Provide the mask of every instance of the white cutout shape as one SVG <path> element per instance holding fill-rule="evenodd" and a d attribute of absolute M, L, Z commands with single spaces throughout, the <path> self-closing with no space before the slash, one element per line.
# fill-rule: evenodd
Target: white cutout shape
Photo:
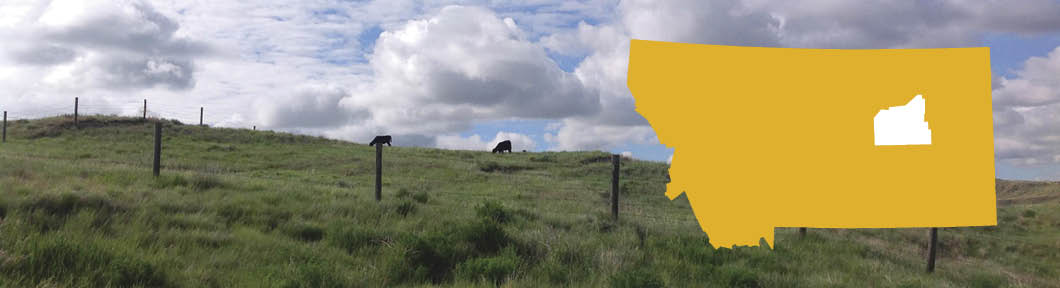
<path fill-rule="evenodd" d="M 893 145 L 931 145 L 931 131 L 928 126 L 928 124 L 924 119 L 926 108 L 926 102 L 922 95 L 917 95 L 905 105 L 892 107 L 879 111 L 874 118 L 874 137 L 876 146 Z"/>

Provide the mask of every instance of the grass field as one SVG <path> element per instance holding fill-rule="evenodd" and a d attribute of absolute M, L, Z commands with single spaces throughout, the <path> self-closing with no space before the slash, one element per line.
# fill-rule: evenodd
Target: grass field
<path fill-rule="evenodd" d="M 81 117 L 81 129 L 75 129 L 70 118 L 61 117 L 9 123 L 8 142 L 0 145 L 0 287 L 97 287 L 102 286 L 187 287 L 305 287 L 490 286 L 661 287 L 713 286 L 758 287 L 1060 287 L 1060 183 L 998 181 L 998 227 L 939 229 L 940 247 L 935 274 L 924 273 L 928 229 L 811 229 L 804 239 L 792 228 L 777 228 L 776 248 L 711 249 L 684 197 L 670 202 L 664 195 L 667 164 L 623 159 L 621 221 L 609 220 L 610 155 L 602 152 L 549 152 L 500 155 L 482 151 L 457 151 L 396 146 L 384 148 L 383 201 L 373 199 L 375 148 L 361 144 L 273 132 L 200 127 L 165 121 L 162 177 L 151 177 L 153 125 L 129 117 Z"/>

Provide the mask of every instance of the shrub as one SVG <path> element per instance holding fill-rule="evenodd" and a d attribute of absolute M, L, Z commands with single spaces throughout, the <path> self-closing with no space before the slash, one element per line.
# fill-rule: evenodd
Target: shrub
<path fill-rule="evenodd" d="M 281 287 L 289 288 L 312 287 L 351 287 L 350 283 L 323 265 L 311 263 L 303 263 L 297 266 L 293 279 L 287 280 Z"/>
<path fill-rule="evenodd" d="M 659 181 L 649 181 L 633 179 L 627 181 L 623 181 L 620 186 L 620 195 L 631 195 L 635 194 L 646 195 L 656 195 L 660 193 L 664 193 L 666 189 L 665 182 Z"/>
<path fill-rule="evenodd" d="M 601 213 L 595 213 L 593 216 L 588 218 L 590 224 L 597 231 L 604 233 L 608 233 L 613 231 L 618 228 L 618 223 L 609 214 Z"/>
<path fill-rule="evenodd" d="M 721 281 L 729 287 L 754 288 L 760 287 L 757 277 L 753 272 L 745 268 L 733 266 L 723 266 L 720 270 L 719 276 Z"/>
<path fill-rule="evenodd" d="M 1036 216 L 1036 212 L 1033 210 L 1025 210 L 1024 212 L 1023 210 L 1022 216 L 1025 218 L 1033 218 Z"/>
<path fill-rule="evenodd" d="M 991 274 L 983 273 L 977 273 L 972 275 L 970 279 L 970 283 L 969 287 L 981 288 L 985 288 L 1002 287 L 1007 285 L 1007 280 L 1003 276 Z"/>
<path fill-rule="evenodd" d="M 502 248 L 510 244 L 512 240 L 509 236 L 498 223 L 491 221 L 480 221 L 463 228 L 463 231 L 459 232 L 463 240 L 471 244 L 474 250 L 480 254 L 492 254 L 497 252 Z"/>
<path fill-rule="evenodd" d="M 538 162 L 547 162 L 551 163 L 556 161 L 555 157 L 549 154 L 545 154 L 538 157 L 530 157 L 529 161 Z"/>
<path fill-rule="evenodd" d="M 23 283 L 31 286 L 42 281 L 49 280 L 69 281 L 95 287 L 110 286 L 128 287 L 132 286 L 153 287 L 165 287 L 172 286 L 163 270 L 153 264 L 130 255 L 113 253 L 87 241 L 68 241 L 62 238 L 48 238 L 41 241 L 30 242 L 26 256 L 22 259 L 2 268 L 8 275 L 16 275 Z"/>
<path fill-rule="evenodd" d="M 225 203 L 217 209 L 217 215 L 229 225 L 236 223 L 247 223 L 253 216 L 254 211 L 250 208 L 246 207 L 249 205 L 242 203 Z"/>
<path fill-rule="evenodd" d="M 406 188 L 400 188 L 396 194 L 396 197 L 399 198 L 404 198 L 409 196 L 410 195 L 410 191 Z"/>
<path fill-rule="evenodd" d="M 612 161 L 611 155 L 601 155 L 597 156 L 593 156 L 586 158 L 583 159 L 579 162 L 582 164 L 586 164 L 599 163 L 608 162 L 608 163 Z"/>
<path fill-rule="evenodd" d="M 429 199 L 429 194 L 425 191 L 421 191 L 413 193 L 405 188 L 400 188 L 396 195 L 399 198 L 409 198 L 419 203 L 426 203 Z"/>
<path fill-rule="evenodd" d="M 62 194 L 45 194 L 23 203 L 20 208 L 29 215 L 28 222 L 43 231 L 53 230 L 63 225 L 68 217 L 80 211 L 94 211 L 95 218 L 92 223 L 94 227 L 102 227 L 108 225 L 113 215 L 125 212 L 126 208 L 103 196 L 93 194 L 81 196 L 71 193 Z"/>
<path fill-rule="evenodd" d="M 531 167 L 513 164 L 502 164 L 492 161 L 486 161 L 488 162 L 479 163 L 479 168 L 481 171 L 490 173 L 494 172 L 511 173 L 523 170 L 527 170 L 532 169 Z"/>
<path fill-rule="evenodd" d="M 282 229 L 284 233 L 293 238 L 302 241 L 313 242 L 321 240 L 324 235 L 324 231 L 322 227 L 301 222 L 294 223 L 290 222 L 287 222 Z"/>
<path fill-rule="evenodd" d="M 357 226 L 351 226 L 347 227 L 333 228 L 330 232 L 325 234 L 328 238 L 328 244 L 345 250 L 349 253 L 353 253 L 365 247 L 377 245 L 390 238 L 386 231 L 380 231 L 376 229 L 367 229 Z"/>
<path fill-rule="evenodd" d="M 926 287 L 922 280 L 913 278 L 915 279 L 905 279 L 900 282 L 897 287 L 904 288 L 909 288 Z"/>
<path fill-rule="evenodd" d="M 171 229 L 186 230 L 205 230 L 210 231 L 222 229 L 213 217 L 209 217 L 209 215 L 197 213 L 196 214 L 170 213 L 166 213 L 162 211 L 153 212 L 148 210 L 144 217 L 147 219 L 157 217 L 159 223 Z M 167 214 L 174 214 L 172 215 L 165 215 Z"/>
<path fill-rule="evenodd" d="M 475 207 L 477 215 L 483 218 L 494 221 L 498 223 L 505 223 L 509 222 L 512 218 L 511 212 L 505 208 L 502 204 L 494 201 L 487 201 Z"/>
<path fill-rule="evenodd" d="M 212 144 L 211 146 L 207 147 L 206 151 L 213 151 L 232 152 L 237 150 L 237 148 L 233 145 L 222 145 Z"/>
<path fill-rule="evenodd" d="M 119 211 L 124 209 L 109 199 L 99 195 L 88 195 L 80 197 L 72 193 L 65 193 L 59 195 L 51 194 L 47 194 L 26 202 L 22 204 L 22 209 L 30 212 L 41 211 L 47 214 L 59 216 L 67 216 L 81 209 L 90 209 L 110 211 Z"/>
<path fill-rule="evenodd" d="M 500 224 L 491 220 L 483 219 L 465 224 L 456 224 L 454 228 L 444 229 L 417 234 L 405 234 L 395 237 L 398 245 L 391 245 L 387 251 L 393 254 L 388 257 L 383 257 L 385 274 L 394 281 L 416 283 L 429 281 L 436 284 L 451 280 L 453 274 L 458 264 L 472 258 L 491 259 L 489 260 L 476 260 L 472 263 L 466 264 L 462 271 L 463 275 L 483 276 L 491 280 L 496 280 L 511 273 L 501 273 L 506 270 L 514 271 L 503 257 L 519 259 L 523 252 L 527 254 L 541 249 L 518 244 L 509 236 Z M 500 251 L 505 251 L 503 255 L 497 256 Z"/>
<path fill-rule="evenodd" d="M 417 202 L 421 203 L 425 203 L 429 201 L 429 196 L 427 192 L 425 191 L 421 191 L 412 195 L 412 199 Z"/>
<path fill-rule="evenodd" d="M 181 175 L 163 175 L 159 177 L 155 177 L 155 181 L 151 185 L 155 188 L 161 189 L 173 187 L 185 187 L 189 185 L 189 181 Z"/>
<path fill-rule="evenodd" d="M 648 243 L 655 243 L 663 245 L 662 249 L 674 251 L 676 256 L 682 261 L 686 261 L 700 266 L 719 265 L 725 262 L 725 253 L 733 251 L 729 248 L 715 249 L 711 248 L 708 237 L 697 235 L 687 235 L 685 236 L 679 236 L 669 237 L 662 239 L 650 239 Z"/>
<path fill-rule="evenodd" d="M 416 207 L 414 203 L 410 201 L 406 200 L 400 203 L 396 208 L 396 212 L 403 217 L 415 212 L 416 211 Z"/>
<path fill-rule="evenodd" d="M 645 269 L 633 269 L 635 270 L 616 273 L 616 274 L 611 277 L 611 287 L 622 288 L 642 288 L 665 287 L 665 285 L 661 279 L 655 274 Z"/>
<path fill-rule="evenodd" d="M 421 282 L 428 281 L 437 284 L 447 281 L 456 262 L 461 258 L 461 254 L 457 252 L 449 239 L 443 236 L 429 236 L 425 237 L 413 236 L 402 237 L 400 253 L 397 257 L 389 257 L 384 266 L 387 275 L 398 282 Z"/>
<path fill-rule="evenodd" d="M 197 191 L 203 191 L 215 188 L 221 188 L 227 186 L 224 182 L 216 176 L 204 174 L 195 174 L 190 180 L 181 175 L 164 176 L 156 177 L 155 182 L 151 185 L 155 188 L 162 189 L 176 187 L 189 187 Z"/>
<path fill-rule="evenodd" d="M 493 284 L 498 286 L 505 282 L 506 278 L 510 275 L 514 273 L 520 262 L 519 257 L 515 254 L 514 249 L 504 249 L 504 252 L 496 256 L 483 258 L 474 258 L 459 264 L 455 270 L 458 277 L 474 281 L 488 281 Z"/>
<path fill-rule="evenodd" d="M 550 281 L 556 284 L 561 284 L 569 282 L 591 274 L 592 269 L 595 265 L 595 259 L 592 255 L 591 249 L 587 249 L 577 245 L 568 244 L 564 245 L 559 245 L 551 254 L 552 259 L 544 264 L 544 270 Z"/>
<path fill-rule="evenodd" d="M 203 191 L 215 188 L 220 188 L 225 186 L 225 183 L 217 177 L 212 175 L 198 174 L 193 177 L 191 184 L 191 188 L 197 191 Z"/>
<path fill-rule="evenodd" d="M 266 229 L 269 230 L 277 228 L 280 224 L 289 221 L 292 216 L 292 212 L 275 206 L 269 206 L 266 208 L 262 209 L 258 215 L 254 219 L 258 223 L 263 224 Z"/>

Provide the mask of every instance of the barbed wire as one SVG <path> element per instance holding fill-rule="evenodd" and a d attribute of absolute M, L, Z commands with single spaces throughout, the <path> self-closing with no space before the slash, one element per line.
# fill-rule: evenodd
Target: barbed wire
<path fill-rule="evenodd" d="M 7 111 L 7 121 L 27 120 L 74 115 L 76 106 L 76 114 L 81 117 L 114 115 L 128 117 L 144 117 L 144 100 L 123 100 L 83 98 L 78 98 L 76 102 L 66 103 L 0 105 L 0 111 Z M 211 112 L 208 106 L 219 103 L 227 103 L 232 101 L 221 99 L 223 100 L 206 100 L 200 105 L 181 105 L 162 102 L 147 102 L 146 113 L 148 117 L 153 118 L 174 120 L 187 124 L 199 124 L 201 119 L 203 125 L 214 126 L 223 124 L 227 127 L 240 128 L 267 128 L 263 125 L 257 125 L 249 121 L 231 121 L 236 113 L 224 110 Z"/>
<path fill-rule="evenodd" d="M 151 118 L 169 119 L 188 124 L 198 124 L 201 116 L 204 125 L 214 126 L 222 123 L 215 119 L 226 119 L 226 117 L 216 117 L 206 113 L 208 105 L 187 106 L 165 103 L 148 103 L 146 114 Z M 132 117 L 143 117 L 143 102 L 134 100 L 128 101 L 119 101 L 79 99 L 77 105 L 78 116 L 117 115 Z M 37 105 L 27 109 L 17 110 L 5 110 L 11 105 L 0 105 L 0 110 L 7 111 L 7 121 L 28 120 L 55 117 L 70 117 L 74 116 L 75 104 L 61 104 Z M 621 217 L 633 217 L 673 223 L 695 223 L 696 219 L 687 215 L 683 217 L 673 217 L 675 213 L 660 213 L 665 215 L 643 213 L 647 209 L 658 209 L 662 203 L 672 203 L 666 199 L 657 203 L 631 202 L 619 200 Z M 611 192 L 587 186 L 580 190 L 574 188 L 562 189 L 561 194 L 574 194 L 565 192 L 574 192 L 595 191 L 584 197 L 566 197 L 555 194 L 536 194 L 515 197 L 553 201 L 576 202 L 580 204 L 602 205 L 609 202 L 606 198 L 593 196 Z M 954 235 L 954 237 L 983 237 L 995 240 L 1015 242 L 1027 245 L 1046 245 L 1013 238 L 1004 238 L 974 231 L 974 235 Z M 446 192 L 446 194 L 472 198 L 486 198 L 497 199 L 496 195 L 489 193 L 455 192 Z M 135 163 L 117 161 L 112 162 L 141 167 L 149 166 L 146 160 Z M 226 173 L 227 176 L 250 177 L 231 173 Z M 584 215 L 587 213 L 564 213 L 574 215 Z M 149 155 L 148 149 L 140 152 Z M 222 100 L 206 102 L 218 103 Z M 256 125 L 246 124 L 247 127 Z M 136 109 L 122 109 L 123 107 Z M 550 213 L 562 211 L 550 211 Z"/>

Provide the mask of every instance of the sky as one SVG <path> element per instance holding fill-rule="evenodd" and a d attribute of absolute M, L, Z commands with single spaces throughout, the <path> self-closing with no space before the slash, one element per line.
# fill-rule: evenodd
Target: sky
<path fill-rule="evenodd" d="M 549 151 L 603 150 L 648 160 L 669 161 L 673 150 L 660 144 L 648 122 L 635 111 L 635 104 L 626 85 L 629 39 L 766 47 L 872 49 L 907 48 L 991 47 L 995 149 L 998 178 L 1060 181 L 1060 0 L 996 1 L 850 1 L 828 0 L 796 1 L 743 0 L 691 1 L 411 1 L 265 0 L 259 1 L 5 0 L 0 5 L 0 106 L 13 120 L 69 113 L 77 96 L 80 113 L 140 115 L 146 98 L 149 115 L 197 123 L 201 106 L 207 125 L 264 129 L 316 135 L 365 143 L 380 134 L 394 135 L 394 145 L 486 150 L 501 140 L 511 139 L 514 150 Z"/>

